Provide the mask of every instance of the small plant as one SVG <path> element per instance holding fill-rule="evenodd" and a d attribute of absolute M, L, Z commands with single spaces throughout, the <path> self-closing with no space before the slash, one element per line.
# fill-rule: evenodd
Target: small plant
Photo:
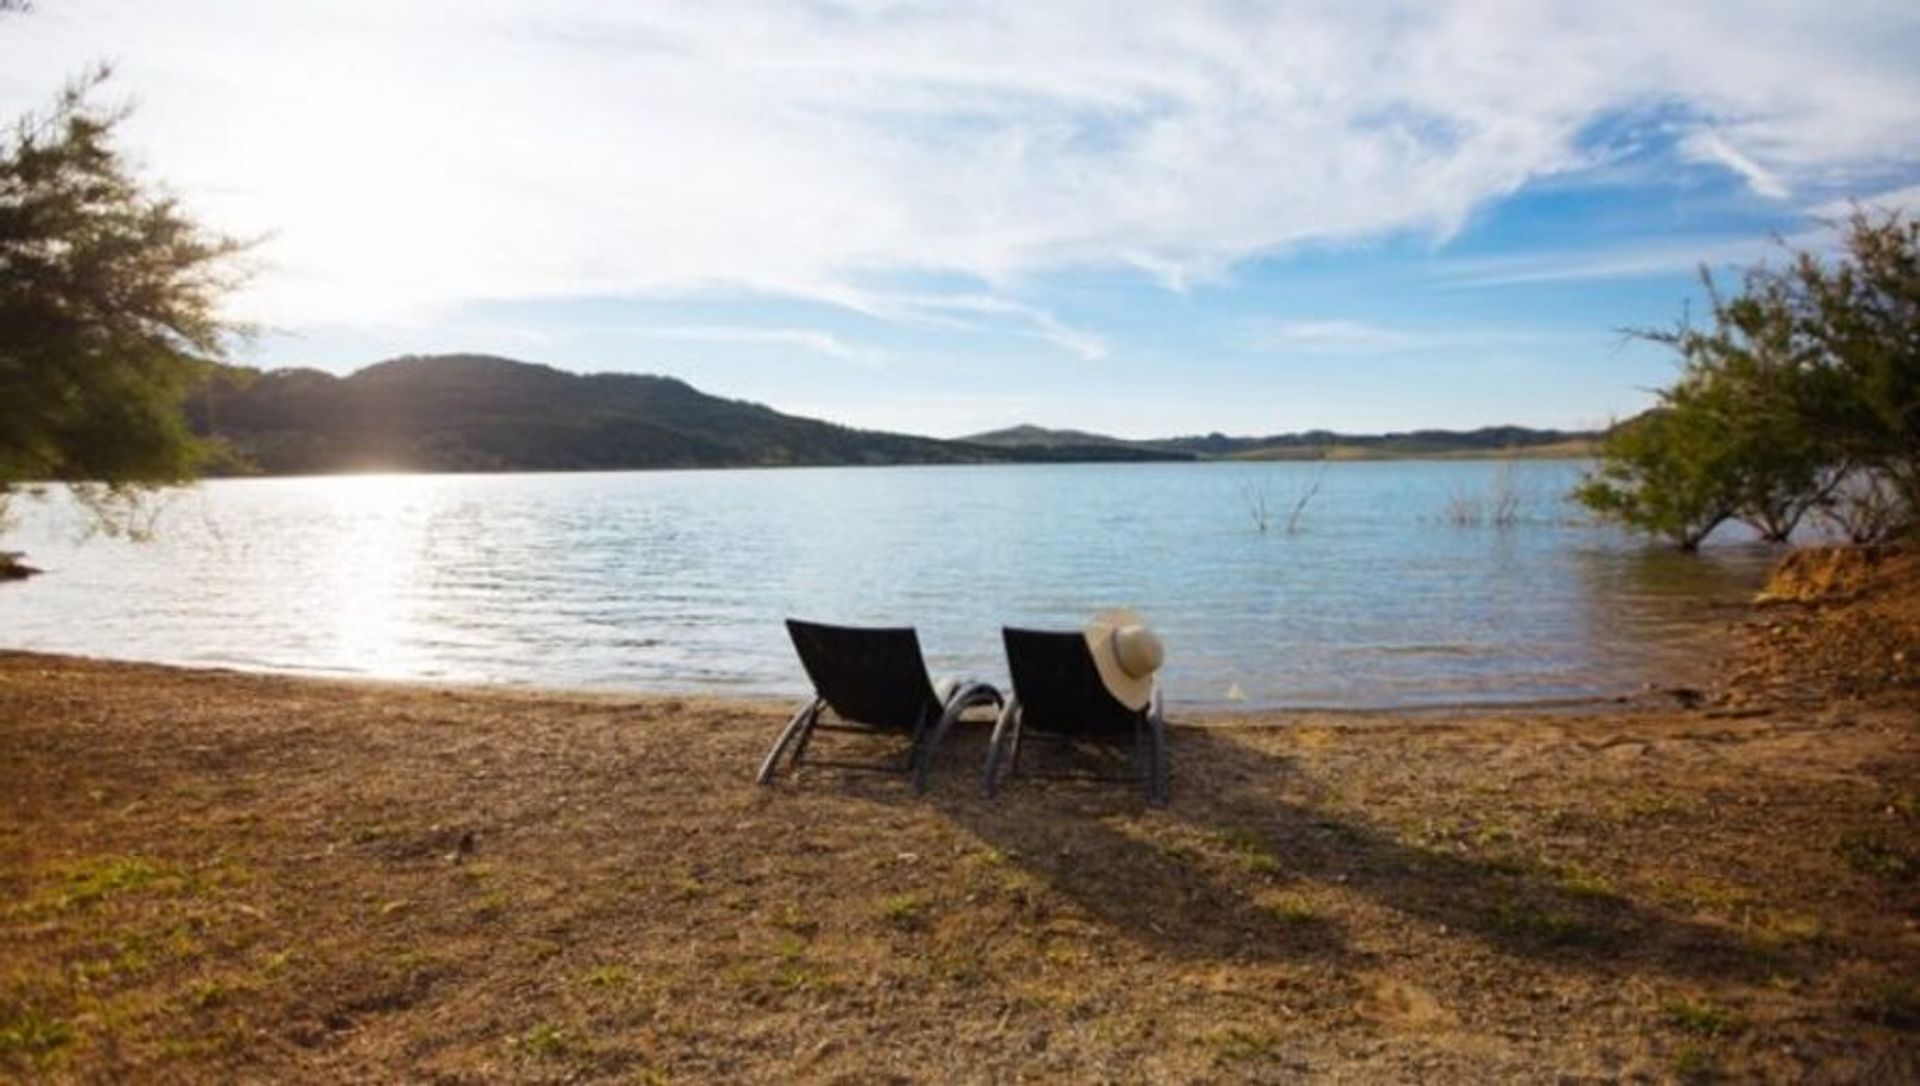
<path fill-rule="evenodd" d="M 1313 904 L 1298 896 L 1289 896 L 1270 903 L 1266 908 L 1274 917 L 1284 923 L 1293 926 L 1306 926 L 1319 921 L 1319 916 Z"/>
<path fill-rule="evenodd" d="M 43 1070 L 52 1065 L 59 1052 L 76 1041 L 76 1032 L 69 1023 L 48 1017 L 30 1006 L 12 1018 L 0 1023 L 0 1060 L 11 1062 L 17 1057 L 23 1057 L 34 1068 Z"/>
<path fill-rule="evenodd" d="M 232 991 L 229 987 L 214 979 L 200 979 L 190 985 L 188 991 L 189 1002 L 195 1009 L 208 1009 L 219 1006 L 227 1001 Z"/>
<path fill-rule="evenodd" d="M 1240 493 L 1256 531 L 1263 534 L 1268 531 L 1272 518 L 1270 495 L 1264 479 L 1257 480 L 1251 478 L 1240 481 Z"/>
<path fill-rule="evenodd" d="M 1575 864 L 1568 864 L 1560 872 L 1558 881 L 1560 886 L 1571 894 L 1583 897 L 1605 897 L 1614 893 L 1614 885 L 1604 876 Z"/>
<path fill-rule="evenodd" d="M 533 1057 L 544 1059 L 561 1059 L 572 1053 L 573 1045 L 566 1032 L 548 1022 L 537 1025 L 519 1040 L 519 1046 Z"/>
<path fill-rule="evenodd" d="M 1279 1051 L 1279 1038 L 1272 1031 L 1241 1026 L 1228 1026 L 1206 1035 L 1202 1041 L 1214 1051 L 1217 1063 L 1240 1063 L 1270 1058 Z"/>
<path fill-rule="evenodd" d="M 1737 1017 L 1729 1010 L 1705 1000 L 1698 1001 L 1681 998 L 1671 1001 L 1666 1008 L 1669 1022 L 1687 1032 L 1704 1037 L 1722 1037 L 1735 1032 L 1739 1025 Z"/>
<path fill-rule="evenodd" d="M 1308 506 L 1317 495 L 1321 488 L 1327 468 L 1327 462 L 1322 460 L 1314 473 L 1309 479 L 1307 485 L 1297 498 L 1288 516 L 1285 527 L 1286 533 L 1291 536 L 1298 531 L 1303 516 Z"/>
<path fill-rule="evenodd" d="M 1871 834 L 1852 834 L 1843 838 L 1838 847 L 1841 856 L 1849 866 L 1862 873 L 1895 880 L 1912 880 L 1920 870 L 1920 860 Z"/>
<path fill-rule="evenodd" d="M 879 910 L 881 918 L 894 926 L 905 929 L 917 928 L 926 922 L 927 902 L 917 895 L 907 894 L 890 897 L 883 901 Z"/>
<path fill-rule="evenodd" d="M 1495 909 L 1489 919 L 1491 928 L 1499 932 L 1547 946 L 1570 946 L 1592 944 L 1602 941 L 1602 933 L 1584 920 L 1564 912 L 1522 904 L 1504 904 Z"/>
<path fill-rule="evenodd" d="M 787 904 L 775 911 L 770 919 L 773 926 L 782 930 L 805 936 L 810 936 L 816 933 L 820 927 L 818 921 L 808 916 L 793 904 Z"/>
<path fill-rule="evenodd" d="M 615 990 L 628 988 L 633 982 L 633 974 L 625 967 L 614 965 L 604 965 L 590 970 L 581 976 L 580 983 L 586 987 L 602 990 Z"/>
<path fill-rule="evenodd" d="M 1711 1053 L 1701 1048 L 1691 1045 L 1684 1045 L 1675 1054 L 1673 1063 L 1674 1077 L 1683 1082 L 1697 1082 L 1706 1080 L 1712 1077 L 1715 1071 L 1715 1064 Z"/>
<path fill-rule="evenodd" d="M 1265 837 L 1256 831 L 1235 827 L 1226 827 L 1215 834 L 1217 840 L 1234 854 L 1243 868 L 1251 874 L 1269 874 L 1277 872 L 1280 868 L 1278 860 L 1272 853 Z"/>
<path fill-rule="evenodd" d="M 977 863 L 989 867 L 1002 867 L 1010 863 L 1010 856 L 1005 852 L 995 848 L 987 848 L 973 855 Z"/>

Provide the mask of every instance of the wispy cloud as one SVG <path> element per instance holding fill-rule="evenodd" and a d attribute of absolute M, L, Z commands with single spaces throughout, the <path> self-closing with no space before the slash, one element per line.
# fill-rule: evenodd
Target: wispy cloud
<path fill-rule="evenodd" d="M 1712 271 L 1756 263 L 1777 252 L 1777 248 L 1765 238 L 1732 239 L 1689 239 L 1648 242 L 1571 252 L 1548 252 L 1514 256 L 1455 261 L 1443 264 L 1438 276 L 1441 285 L 1464 289 L 1496 288 L 1523 285 L 1625 279 L 1661 275 L 1690 274 L 1704 267 Z"/>
<path fill-rule="evenodd" d="M 585 330 L 672 341 L 734 344 L 802 351 L 852 363 L 875 364 L 884 360 L 884 353 L 876 349 L 849 343 L 835 335 L 814 329 L 700 325 L 623 325 L 611 327 L 598 327 Z"/>
<path fill-rule="evenodd" d="M 1419 343 L 1422 338 L 1407 332 L 1353 320 L 1295 320 L 1277 322 L 1258 330 L 1255 338 L 1265 344 L 1281 344 L 1305 347 L 1356 350 L 1372 350 L 1404 348 Z"/>
<path fill-rule="evenodd" d="M 243 235 L 271 231 L 250 314 L 281 324 L 423 318 L 475 300 L 716 292 L 859 300 L 855 285 L 934 274 L 973 283 L 939 304 L 879 305 L 894 320 L 945 318 L 1042 340 L 1084 359 L 1106 354 L 1104 338 L 1030 304 L 1033 277 L 1088 267 L 1137 269 L 1175 289 L 1223 275 L 1244 260 L 1305 245 L 1410 233 L 1447 238 L 1478 209 L 1540 179 L 1573 176 L 1605 159 L 1580 142 L 1597 117 L 1674 102 L 1679 157 L 1717 164 L 1763 195 L 1814 198 L 1920 161 L 1920 8 L 1903 0 L 1852 3 L 1626 0 L 1600 8 L 1568 0 L 1519 5 L 1470 0 L 1379 5 L 1023 3 L 896 4 L 727 0 L 652 3 L 297 0 L 247 6 L 208 0 L 70 0 L 9 23 L 0 46 L 0 109 L 37 106 L 69 71 L 101 55 L 119 61 L 122 88 L 142 100 L 130 131 L 144 160 L 218 221 Z"/>
<path fill-rule="evenodd" d="M 1431 328 L 1401 327 L 1344 319 L 1284 320 L 1256 323 L 1249 338 L 1254 347 L 1295 351 L 1311 354 L 1410 355 L 1425 352 L 1539 347 L 1587 341 L 1589 337 L 1514 328 Z"/>
<path fill-rule="evenodd" d="M 1684 148 L 1695 160 L 1715 162 L 1726 167 L 1743 178 L 1751 190 L 1759 195 L 1776 200 L 1787 198 L 1790 194 L 1789 188 L 1779 175 L 1764 167 L 1732 145 L 1717 132 L 1701 131 L 1684 140 Z"/>

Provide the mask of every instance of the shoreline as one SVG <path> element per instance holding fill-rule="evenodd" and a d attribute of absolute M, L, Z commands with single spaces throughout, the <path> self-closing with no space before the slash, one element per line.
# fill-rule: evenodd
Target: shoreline
<path fill-rule="evenodd" d="M 955 730 L 922 797 L 900 777 L 809 767 L 760 789 L 751 774 L 792 706 L 781 702 L 501 689 L 199 670 L 0 652 L 0 997 L 0 1070 L 66 1080 L 148 1078 L 741 1081 L 1040 1080 L 1446 1082 L 1555 1078 L 1907 1079 L 1919 1073 L 1920 957 L 1909 896 L 1920 851 L 1920 720 L 1907 696 L 1777 703 L 1765 716 L 1710 716 L 1714 706 L 1359 714 L 1176 717 L 1172 803 L 1149 809 L 1129 787 L 1020 779 L 987 802 L 977 788 L 988 720 Z"/>
<path fill-rule="evenodd" d="M 789 693 L 728 693 L 693 687 L 682 689 L 553 685 L 505 680 L 447 680 L 423 676 L 383 676 L 340 670 L 118 657 L 0 646 L 0 660 L 10 657 L 95 664 L 161 668 L 218 675 L 278 677 L 371 686 L 375 688 L 416 689 L 478 695 L 521 693 L 545 697 L 628 701 L 637 704 L 666 700 L 761 710 L 785 706 L 789 710 L 810 695 L 799 686 Z M 1168 702 L 1170 726 L 1278 726 L 1284 717 L 1363 717 L 1432 716 L 1465 713 L 1490 715 L 1547 712 L 1660 710 L 1699 692 L 1694 687 L 1647 684 L 1633 692 L 1539 697 L 1420 701 L 1407 703 L 1242 705 L 1207 702 Z"/>

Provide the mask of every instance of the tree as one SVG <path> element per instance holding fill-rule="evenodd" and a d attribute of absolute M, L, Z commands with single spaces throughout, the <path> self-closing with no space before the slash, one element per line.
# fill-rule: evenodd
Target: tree
<path fill-rule="evenodd" d="M 1720 418 L 1691 399 L 1681 398 L 1649 411 L 1612 429 L 1603 443 L 1601 467 L 1576 489 L 1575 498 L 1601 515 L 1649 533 L 1665 536 L 1683 551 L 1695 551 L 1713 530 L 1733 516 L 1739 504 L 1734 477 L 1726 462 L 1731 445 Z"/>
<path fill-rule="evenodd" d="M 1856 209 L 1845 225 L 1840 256 L 1832 263 L 1809 251 L 1794 253 L 1784 269 L 1758 265 L 1745 272 L 1740 293 L 1728 298 L 1703 274 L 1712 304 L 1712 326 L 1632 333 L 1672 348 L 1682 361 L 1681 375 L 1654 411 L 1609 435 L 1601 450 L 1602 464 L 1575 496 L 1604 516 L 1671 538 L 1684 549 L 1694 549 L 1720 519 L 1741 518 L 1768 541 L 1785 542 L 1810 513 L 1818 513 L 1858 543 L 1890 535 L 1920 511 L 1920 223 L 1892 212 L 1874 216 Z"/>
<path fill-rule="evenodd" d="M 1910 515 L 1920 511 L 1920 219 L 1889 211 L 1875 216 L 1856 208 L 1847 222 L 1842 260 L 1829 264 L 1810 253 L 1797 253 L 1789 269 L 1771 278 L 1793 309 L 1797 335 L 1806 345 L 1813 388 L 1804 413 L 1822 442 L 1853 466 L 1880 475 L 1889 482 Z"/>
<path fill-rule="evenodd" d="M 237 280 L 233 260 L 245 245 L 201 228 L 173 200 L 142 185 L 114 145 L 114 131 L 126 113 L 99 108 L 88 98 L 109 75 L 103 68 L 68 86 L 49 113 L 22 118 L 0 140 L 0 498 L 26 482 L 73 483 L 111 529 L 113 512 L 144 489 L 187 481 L 213 450 L 189 430 L 181 404 L 239 329 L 220 318 L 217 304 Z"/>

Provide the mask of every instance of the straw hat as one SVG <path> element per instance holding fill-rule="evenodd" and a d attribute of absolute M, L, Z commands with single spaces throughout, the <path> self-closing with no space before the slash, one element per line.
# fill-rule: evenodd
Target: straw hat
<path fill-rule="evenodd" d="M 1084 635 L 1103 684 L 1118 701 L 1132 709 L 1144 709 L 1151 700 L 1154 674 L 1164 662 L 1164 649 L 1160 640 L 1146 625 L 1141 616 L 1131 610 L 1113 609 L 1098 614 L 1087 625 Z"/>

